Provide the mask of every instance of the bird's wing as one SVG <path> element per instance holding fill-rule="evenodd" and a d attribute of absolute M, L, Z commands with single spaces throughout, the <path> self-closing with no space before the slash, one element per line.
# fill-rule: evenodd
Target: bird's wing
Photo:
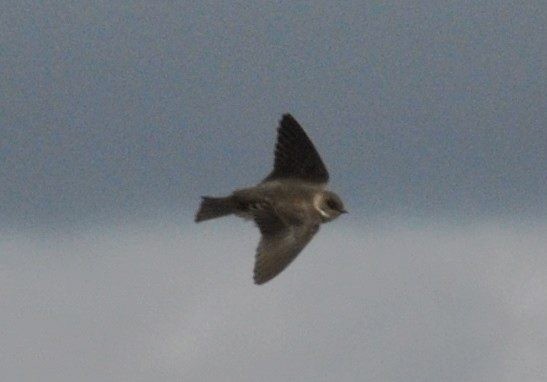
<path fill-rule="evenodd" d="M 313 144 L 298 122 L 289 114 L 284 114 L 280 122 L 275 152 L 274 169 L 264 180 L 264 182 L 279 179 L 298 179 L 313 183 L 323 184 L 328 182 L 329 176 L 328 172 L 325 166 Z"/>
<path fill-rule="evenodd" d="M 319 224 L 315 224 L 285 225 L 275 214 L 260 214 L 254 218 L 262 234 L 257 250 L 254 269 L 254 280 L 256 284 L 262 284 L 270 280 L 276 276 L 287 267 L 310 241 L 319 228 Z"/>

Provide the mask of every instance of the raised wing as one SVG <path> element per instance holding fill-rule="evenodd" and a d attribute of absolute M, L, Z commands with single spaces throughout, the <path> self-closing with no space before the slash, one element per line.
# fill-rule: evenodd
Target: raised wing
<path fill-rule="evenodd" d="M 288 266 L 311 240 L 319 228 L 319 225 L 294 225 L 286 226 L 274 215 L 262 215 L 254 218 L 262 234 L 262 237 L 258 246 L 255 260 L 254 273 L 254 282 L 257 284 L 262 284 L 270 280 L 276 276 Z"/>
<path fill-rule="evenodd" d="M 289 114 L 284 114 L 279 124 L 275 154 L 274 169 L 264 180 L 264 182 L 278 179 L 299 179 L 314 183 L 327 183 L 329 178 L 328 172 L 316 149 L 311 141 L 297 121 Z"/>

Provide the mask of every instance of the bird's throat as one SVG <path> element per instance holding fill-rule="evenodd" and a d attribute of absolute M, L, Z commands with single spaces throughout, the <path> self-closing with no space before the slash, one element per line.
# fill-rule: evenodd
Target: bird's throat
<path fill-rule="evenodd" d="M 316 195 L 315 193 L 313 200 L 313 204 L 314 208 L 318 211 L 321 216 L 322 220 L 326 221 L 330 219 L 331 218 L 329 214 L 322 209 L 321 207 L 323 196 L 321 193 L 317 193 Z"/>

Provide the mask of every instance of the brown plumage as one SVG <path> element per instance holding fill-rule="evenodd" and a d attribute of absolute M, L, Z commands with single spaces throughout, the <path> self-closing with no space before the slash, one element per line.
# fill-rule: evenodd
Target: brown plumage
<path fill-rule="evenodd" d="M 195 217 L 196 222 L 233 214 L 245 218 L 254 220 L 262 235 L 256 252 L 254 271 L 254 280 L 256 284 L 262 284 L 274 278 L 292 262 L 318 231 L 321 224 L 333 220 L 346 211 L 340 198 L 332 192 L 324 190 L 329 178 L 328 172 L 312 142 L 298 123 L 290 114 L 285 114 L 280 122 L 275 153 L 274 169 L 262 182 L 253 187 L 237 190 L 227 197 L 204 197 Z"/>

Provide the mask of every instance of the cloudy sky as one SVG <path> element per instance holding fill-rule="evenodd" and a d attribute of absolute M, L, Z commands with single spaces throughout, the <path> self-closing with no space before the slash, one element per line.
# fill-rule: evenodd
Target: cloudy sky
<path fill-rule="evenodd" d="M 261 2 L 233 4 L 214 2 L 37 2 L 3 1 L 0 8 L 0 312 L 0 370 L 10 380 L 33 381 L 323 380 L 450 381 L 534 381 L 547 379 L 547 233 L 546 25 L 547 7 L 539 1 L 422 2 Z M 352 214 L 324 227 L 293 265 L 262 288 L 252 284 L 251 269 L 258 233 L 252 225 L 231 218 L 197 225 L 191 221 L 200 195 L 225 193 L 263 178 L 272 166 L 276 124 L 283 112 L 291 112 L 307 130 L 331 172 L 332 186 L 343 198 Z"/>

